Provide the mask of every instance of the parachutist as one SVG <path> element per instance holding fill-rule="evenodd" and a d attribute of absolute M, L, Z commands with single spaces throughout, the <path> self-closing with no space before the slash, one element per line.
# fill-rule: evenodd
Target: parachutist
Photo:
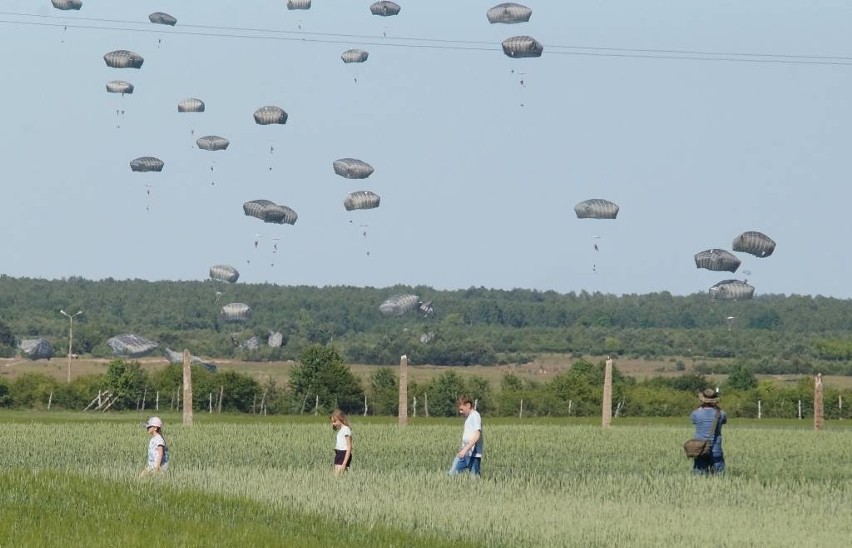
<path fill-rule="evenodd" d="M 362 234 L 365 239 L 367 237 L 367 233 L 365 230 Z"/>
<path fill-rule="evenodd" d="M 595 251 L 599 251 L 598 244 L 596 243 L 594 244 L 593 245 Z"/>

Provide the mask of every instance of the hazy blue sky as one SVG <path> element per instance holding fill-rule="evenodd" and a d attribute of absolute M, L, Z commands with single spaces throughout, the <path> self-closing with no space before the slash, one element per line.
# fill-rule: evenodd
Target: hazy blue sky
<path fill-rule="evenodd" d="M 287 11 L 285 1 L 85 0 L 81 11 L 53 10 L 49 0 L 0 0 L 0 43 L 4 52 L 2 98 L 3 205 L 0 220 L 0 272 L 15 277 L 205 280 L 211 264 L 232 264 L 248 283 L 378 286 L 422 284 L 445 290 L 473 286 L 615 293 L 693 293 L 748 270 L 757 293 L 812 294 L 852 298 L 849 214 L 852 112 L 852 4 L 846 1 L 778 0 L 695 2 L 672 0 L 586 2 L 530 0 L 532 21 L 517 25 L 489 25 L 484 14 L 496 1 L 403 0 L 399 17 L 372 17 L 368 0 L 315 0 L 309 11 Z M 743 266 L 736 275 L 696 270 L 692 255 L 707 248 L 730 248 L 733 238 L 745 230 L 763 231 L 779 243 L 774 255 L 761 260 L 742 253 Z M 300 214 L 295 226 L 270 225 L 243 215 L 242 202 L 262 198 L 288 205 Z M 577 220 L 573 205 L 588 198 L 607 198 L 622 206 L 616 221 Z M 540 59 L 509 59 L 499 48 L 503 38 L 529 33 L 546 46 Z M 332 161 L 342 157 L 358 157 L 376 167 L 370 179 L 354 182 L 333 174 Z M 141 70 L 108 68 L 101 57 L 113 49 L 132 49 L 146 58 Z M 345 212 L 342 199 L 353 190 L 372 190 L 383 198 L 378 210 Z M 283 126 L 255 126 L 253 110 L 270 103 L 285 108 L 290 120 Z M 195 139 L 210 133 L 231 139 L 229 150 L 214 153 L 195 149 Z M 132 173 L 128 162 L 149 154 L 165 161 L 163 173 Z M 208 106 L 204 114 L 177 114 L 178 99 L 199 96 Z M 371 52 L 365 64 L 343 64 L 339 54 L 355 46 Z M 133 95 L 107 94 L 106 81 L 125 79 L 136 85 Z M 174 29 L 147 22 L 151 11 L 164 11 L 178 17 Z"/>

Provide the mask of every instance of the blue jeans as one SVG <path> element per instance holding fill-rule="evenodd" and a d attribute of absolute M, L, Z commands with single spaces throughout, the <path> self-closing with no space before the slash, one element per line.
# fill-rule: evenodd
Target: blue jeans
<path fill-rule="evenodd" d="M 726 466 L 723 453 L 722 454 L 699 457 L 694 458 L 693 473 L 697 475 L 703 475 L 724 474 Z"/>
<path fill-rule="evenodd" d="M 461 457 L 456 456 L 449 470 L 449 475 L 458 475 L 468 470 L 472 476 L 480 476 L 481 457 L 475 457 L 471 456 Z"/>

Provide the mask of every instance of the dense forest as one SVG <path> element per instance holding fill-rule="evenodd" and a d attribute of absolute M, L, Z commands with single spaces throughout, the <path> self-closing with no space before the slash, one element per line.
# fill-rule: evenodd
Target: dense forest
<path fill-rule="evenodd" d="M 705 294 L 676 296 L 666 293 L 622 296 L 515 289 L 436 290 L 427 286 L 386 288 L 285 286 L 269 284 L 228 284 L 212 281 L 87 280 L 79 278 L 48 280 L 0 276 L 0 355 L 17 355 L 21 340 L 43 337 L 52 344 L 58 356 L 67 353 L 69 322 L 58 310 L 83 311 L 74 321 L 73 346 L 75 354 L 110 357 L 109 337 L 132 332 L 157 342 L 161 348 L 185 349 L 209 359 L 238 358 L 249 360 L 296 359 L 310 345 L 332 343 L 348 363 L 395 364 L 404 353 L 412 364 L 461 365 L 529 362 L 538 353 L 648 357 L 730 358 L 713 363 L 746 364 L 755 373 L 801 373 L 852 374 L 852 301 L 816 296 L 765 295 L 746 301 L 715 301 Z M 378 308 L 385 299 L 399 293 L 412 293 L 433 304 L 435 313 L 423 316 L 416 308 L 400 316 L 385 316 Z M 246 322 L 227 322 L 220 313 L 223 305 L 234 302 L 249 304 L 252 314 Z M 280 347 L 266 343 L 273 331 L 282 334 Z"/>

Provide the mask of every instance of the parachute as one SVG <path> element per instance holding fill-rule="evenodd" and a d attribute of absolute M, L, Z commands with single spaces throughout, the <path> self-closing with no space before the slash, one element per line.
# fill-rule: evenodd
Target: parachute
<path fill-rule="evenodd" d="M 502 48 L 505 55 L 514 58 L 540 57 L 543 52 L 543 45 L 533 38 L 529 36 L 517 36 L 508 38 L 502 42 Z"/>
<path fill-rule="evenodd" d="M 178 113 L 197 112 L 205 112 L 205 104 L 202 100 L 195 98 L 188 98 L 178 101 Z"/>
<path fill-rule="evenodd" d="M 23 340 L 19 343 L 19 347 L 22 353 L 28 358 L 33 360 L 44 359 L 50 359 L 54 354 L 52 346 L 47 339 L 41 337 L 34 339 L 27 339 Z"/>
<path fill-rule="evenodd" d="M 365 62 L 368 58 L 369 54 L 367 51 L 360 49 L 350 49 L 342 52 L 341 58 L 344 63 L 361 63 Z"/>
<path fill-rule="evenodd" d="M 268 346 L 273 348 L 277 348 L 282 346 L 284 339 L 284 335 L 280 332 L 274 332 L 270 331 L 267 341 Z"/>
<path fill-rule="evenodd" d="M 112 350 L 114 355 L 119 356 L 134 357 L 141 357 L 148 354 L 158 347 L 158 343 L 154 342 L 136 334 L 123 334 L 111 338 L 107 340 L 107 344 Z"/>
<path fill-rule="evenodd" d="M 161 12 L 154 12 L 149 15 L 149 19 L 151 23 L 173 26 L 177 23 L 177 19 L 171 15 L 167 13 Z"/>
<path fill-rule="evenodd" d="M 374 172 L 374 168 L 369 164 L 360 160 L 352 158 L 344 158 L 333 161 L 333 168 L 335 173 L 343 177 L 350 179 L 363 179 L 368 177 Z"/>
<path fill-rule="evenodd" d="M 732 249 L 736 251 L 748 253 L 761 258 L 771 256 L 777 244 L 773 240 L 763 233 L 755 231 L 748 231 L 741 234 L 735 238 L 732 245 Z"/>
<path fill-rule="evenodd" d="M 380 203 L 380 197 L 371 191 L 364 190 L 349 193 L 344 200 L 344 206 L 347 211 L 359 209 L 371 209 L 379 207 Z"/>
<path fill-rule="evenodd" d="M 371 4 L 370 8 L 371 14 L 385 17 L 398 15 L 401 10 L 401 6 L 391 1 L 385 0 Z"/>
<path fill-rule="evenodd" d="M 199 149 L 211 151 L 226 150 L 231 142 L 228 139 L 217 136 L 205 136 L 196 140 L 196 143 Z"/>
<path fill-rule="evenodd" d="M 281 108 L 277 106 L 265 106 L 258 109 L 254 112 L 254 120 L 258 125 L 285 124 L 288 118 L 288 114 Z"/>
<path fill-rule="evenodd" d="M 286 6 L 288 10 L 306 10 L 310 9 L 311 5 L 311 0 L 288 0 Z"/>
<path fill-rule="evenodd" d="M 231 303 L 224 305 L 221 309 L 221 317 L 223 321 L 230 322 L 245 322 L 249 320 L 252 311 L 249 306 L 243 303 Z"/>
<path fill-rule="evenodd" d="M 525 6 L 515 3 L 501 3 L 489 9 L 486 14 L 489 23 L 493 23 L 513 24 L 517 23 L 528 22 L 532 14 L 532 10 Z"/>
<path fill-rule="evenodd" d="M 80 10 L 82 6 L 82 0 L 51 0 L 53 7 L 60 10 Z"/>
<path fill-rule="evenodd" d="M 755 288 L 747 283 L 739 280 L 723 280 L 716 284 L 709 289 L 709 293 L 712 298 L 717 299 L 737 300 L 738 299 L 752 299 Z"/>
<path fill-rule="evenodd" d="M 169 363 L 174 364 L 183 364 L 183 353 L 181 352 L 174 351 L 166 347 L 163 349 Z M 204 367 L 208 372 L 215 373 L 217 370 L 217 365 L 207 362 L 196 356 L 192 355 L 190 357 L 190 363 Z"/>
<path fill-rule="evenodd" d="M 619 211 L 619 206 L 611 201 L 600 199 L 590 199 L 577 204 L 574 209 L 576 214 L 579 219 L 589 218 L 600 219 L 615 219 Z"/>
<path fill-rule="evenodd" d="M 110 93 L 132 94 L 134 90 L 134 86 L 130 83 L 125 81 L 117 80 L 107 82 L 106 87 L 106 91 Z"/>
<path fill-rule="evenodd" d="M 134 52 L 127 50 L 116 50 L 107 53 L 104 56 L 105 63 L 112 68 L 133 68 L 140 69 L 144 61 L 142 56 Z"/>
<path fill-rule="evenodd" d="M 240 274 L 234 267 L 227 265 L 215 265 L 210 267 L 209 274 L 210 278 L 212 279 L 229 283 L 235 283 L 239 278 Z"/>
<path fill-rule="evenodd" d="M 289 207 L 277 204 L 268 200 L 262 199 L 245 202 L 243 205 L 244 215 L 255 217 L 267 223 L 294 225 L 298 218 L 297 213 Z"/>
<path fill-rule="evenodd" d="M 161 172 L 164 166 L 164 162 L 158 158 L 154 157 L 146 156 L 137 158 L 131 161 L 130 164 L 132 171 L 137 172 Z"/>
<path fill-rule="evenodd" d="M 741 263 L 740 259 L 728 251 L 720 249 L 709 249 L 698 253 L 694 256 L 695 262 L 697 268 L 704 268 L 713 271 L 725 271 L 736 272 Z"/>
<path fill-rule="evenodd" d="M 417 295 L 407 294 L 398 294 L 392 296 L 383 302 L 379 307 L 380 312 L 385 315 L 389 315 L 400 316 L 420 305 L 420 300 Z"/>

